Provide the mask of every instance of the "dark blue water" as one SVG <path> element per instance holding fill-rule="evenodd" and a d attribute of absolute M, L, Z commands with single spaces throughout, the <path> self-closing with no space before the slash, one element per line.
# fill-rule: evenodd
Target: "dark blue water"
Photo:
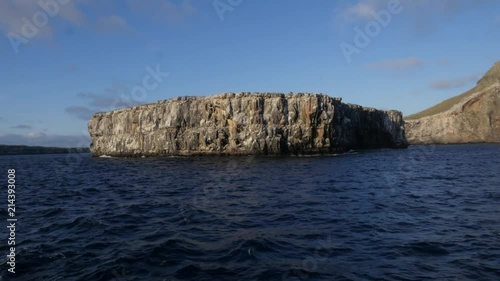
<path fill-rule="evenodd" d="M 377 150 L 332 157 L 229 157 L 118 159 L 91 158 L 88 154 L 68 155 L 0 156 L 0 170 L 2 182 L 0 250 L 4 259 L 0 268 L 3 280 L 315 280 L 500 280 L 500 145 L 462 145 L 412 147 L 406 150 Z M 9 273 L 5 258 L 7 254 L 7 171 L 15 167 L 17 183 L 16 274 Z"/>

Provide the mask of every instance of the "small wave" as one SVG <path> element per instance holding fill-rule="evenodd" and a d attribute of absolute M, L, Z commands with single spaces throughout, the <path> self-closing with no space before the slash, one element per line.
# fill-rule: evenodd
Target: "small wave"
<path fill-rule="evenodd" d="M 57 207 L 55 208 L 51 208 L 46 210 L 42 212 L 41 211 L 41 216 L 44 217 L 48 217 L 60 214 L 61 213 L 65 211 L 61 208 Z"/>
<path fill-rule="evenodd" d="M 99 192 L 100 192 L 100 190 L 94 187 L 87 187 L 89 188 L 84 188 L 83 191 L 86 192 L 92 193 Z"/>
<path fill-rule="evenodd" d="M 437 256 L 441 256 L 448 255 L 449 251 L 445 248 L 449 246 L 449 245 L 437 242 L 414 242 L 416 243 L 411 243 L 403 247 L 404 249 L 405 254 L 410 255 L 420 255 Z"/>
<path fill-rule="evenodd" d="M 156 258 L 173 256 L 174 257 L 199 257 L 204 255 L 205 251 L 204 251 L 195 245 L 190 243 L 184 239 L 170 239 L 153 247 L 149 251 L 148 258 L 152 259 Z"/>
<path fill-rule="evenodd" d="M 68 229 L 72 229 L 82 231 L 86 231 L 89 229 L 94 229 L 103 225 L 101 221 L 94 218 L 78 217 L 71 222 L 64 225 L 64 227 Z"/>
<path fill-rule="evenodd" d="M 174 278 L 178 278 L 182 280 L 188 279 L 193 280 L 217 280 L 220 278 L 235 278 L 239 274 L 235 271 L 222 266 L 216 266 L 210 267 L 206 266 L 202 266 L 198 264 L 190 264 L 185 266 L 178 270 L 174 276 Z"/>

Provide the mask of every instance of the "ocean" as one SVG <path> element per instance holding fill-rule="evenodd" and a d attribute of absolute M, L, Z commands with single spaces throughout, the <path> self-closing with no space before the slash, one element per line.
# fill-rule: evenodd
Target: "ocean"
<path fill-rule="evenodd" d="M 0 156 L 1 192 L 0 217 L 2 221 L 0 247 L 2 262 L 0 280 L 82 280 L 86 281 L 165 280 L 489 280 L 500 280 L 500 145 L 480 145 L 416 146 L 400 150 L 389 149 L 358 151 L 336 156 L 288 157 L 239 156 L 233 157 L 94 158 L 89 154 Z M 7 192 L 9 169 L 15 169 L 15 273 L 10 272 L 8 239 L 11 235 Z"/>

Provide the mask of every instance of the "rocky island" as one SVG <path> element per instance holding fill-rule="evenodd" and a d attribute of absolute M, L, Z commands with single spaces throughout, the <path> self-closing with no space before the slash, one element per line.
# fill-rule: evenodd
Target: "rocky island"
<path fill-rule="evenodd" d="M 225 93 L 211 96 L 179 97 L 144 105 L 95 114 L 89 122 L 88 127 L 92 141 L 91 150 L 93 156 L 149 156 L 172 155 L 243 155 L 254 154 L 267 155 L 292 154 L 296 155 L 337 153 L 352 149 L 375 148 L 407 148 L 402 114 L 398 111 L 384 111 L 343 103 L 340 98 L 335 98 L 322 94 L 293 93 L 288 94 L 276 93 Z"/>
<path fill-rule="evenodd" d="M 453 97 L 417 114 L 409 116 L 405 118 L 406 126 L 406 135 L 410 144 L 451 144 L 474 143 L 500 143 L 500 62 L 497 62 L 477 83 L 474 88 L 458 96 Z"/>

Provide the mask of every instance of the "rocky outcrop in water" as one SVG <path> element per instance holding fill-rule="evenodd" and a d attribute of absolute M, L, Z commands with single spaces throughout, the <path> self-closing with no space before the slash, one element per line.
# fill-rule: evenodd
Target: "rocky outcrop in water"
<path fill-rule="evenodd" d="M 446 109 L 436 113 L 432 112 L 432 107 L 430 110 L 433 114 L 414 119 L 406 120 L 406 135 L 410 144 L 449 144 L 472 143 L 500 143 L 500 62 L 495 64 L 477 84 L 475 88 L 461 95 L 446 101 L 434 107 L 438 109 L 441 107 Z"/>
<path fill-rule="evenodd" d="M 393 148 L 403 148 L 407 146 L 401 112 L 395 111 L 383 111 L 342 103 L 340 99 L 321 94 L 226 93 L 204 97 L 179 97 L 150 104 L 95 114 L 88 124 L 89 132 L 92 139 L 91 150 L 93 155 L 126 156 L 188 155 L 271 154 L 326 154 L 340 152 L 351 149 L 388 147 Z"/>

